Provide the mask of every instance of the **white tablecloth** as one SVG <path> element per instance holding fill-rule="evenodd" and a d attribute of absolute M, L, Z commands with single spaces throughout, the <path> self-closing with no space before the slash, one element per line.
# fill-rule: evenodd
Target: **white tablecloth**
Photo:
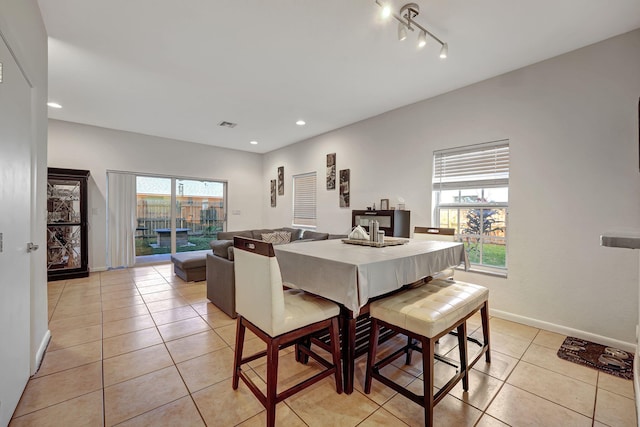
<path fill-rule="evenodd" d="M 464 263 L 466 269 L 468 262 L 462 243 L 418 240 L 411 239 L 407 244 L 380 248 L 347 244 L 338 239 L 278 245 L 274 247 L 279 264 L 283 280 L 296 287 L 327 298 L 343 305 L 357 315 L 370 298 L 386 294 L 429 275 Z"/>

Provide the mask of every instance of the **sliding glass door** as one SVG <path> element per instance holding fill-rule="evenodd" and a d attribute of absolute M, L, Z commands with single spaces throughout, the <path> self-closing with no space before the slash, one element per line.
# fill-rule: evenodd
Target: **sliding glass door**
<path fill-rule="evenodd" d="M 171 253 L 171 200 L 172 178 L 137 176 L 136 181 L 137 218 L 136 239 L 136 256 L 153 255 Z"/>
<path fill-rule="evenodd" d="M 136 256 L 159 255 L 180 252 L 209 249 L 209 242 L 216 238 L 217 232 L 224 229 L 225 213 L 225 183 L 221 182 L 170 177 L 136 176 L 137 206 Z"/>
<path fill-rule="evenodd" d="M 176 207 L 175 227 L 176 231 L 176 252 L 181 252 L 210 249 L 209 242 L 216 238 L 217 232 L 223 230 L 225 214 L 224 207 L 224 184 L 219 182 L 190 180 L 186 179 L 175 179 Z"/>

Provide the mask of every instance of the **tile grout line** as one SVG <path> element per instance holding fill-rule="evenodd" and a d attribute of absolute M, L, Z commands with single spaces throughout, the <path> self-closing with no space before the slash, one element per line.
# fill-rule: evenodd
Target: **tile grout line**
<path fill-rule="evenodd" d="M 534 364 L 523 360 L 524 356 L 534 343 L 535 338 L 537 337 L 541 330 L 540 328 L 536 334 L 536 335 L 529 344 L 518 360 L 518 362 L 514 368 L 507 376 L 504 381 L 504 384 L 507 384 L 507 381 L 511 376 L 520 362 L 526 363 L 551 372 L 579 381 L 579 380 L 569 376 L 562 374 L 556 372 L 551 370 Z M 513 384 L 509 384 L 510 386 L 549 402 L 567 410 L 575 413 L 584 417 L 590 418 L 589 417 L 571 408 L 569 408 L 557 402 L 555 402 L 547 398 L 534 393 L 528 390 L 526 390 Z M 591 417 L 592 426 L 594 422 L 595 417 Z M 582 382 L 589 385 L 587 382 L 581 381 Z M 597 384 L 596 386 L 596 394 L 597 392 Z M 595 404 L 594 406 L 594 412 L 595 410 Z"/>
<path fill-rule="evenodd" d="M 206 423 L 200 409 L 193 398 L 193 396 L 187 385 L 185 380 L 180 371 L 177 367 L 177 364 L 174 359 L 166 344 L 167 342 L 160 332 L 157 324 L 155 319 L 149 309 L 146 301 L 143 297 L 143 302 L 153 321 L 156 329 L 162 340 L 162 343 L 167 351 L 171 360 L 173 365 L 180 376 L 187 391 L 189 396 L 202 420 L 206 424 Z M 200 318 L 207 323 L 208 328 L 218 336 L 225 344 L 228 348 L 229 346 L 215 331 L 213 327 L 209 323 L 204 320 L 203 315 L 198 312 L 188 300 L 187 302 L 189 307 L 197 313 L 196 317 Z M 149 410 L 128 419 L 132 419 L 144 414 L 150 412 L 166 405 L 188 396 L 182 396 L 182 397 Z M 180 293 L 179 289 L 174 288 L 172 283 L 167 280 L 160 272 L 158 272 L 165 282 L 174 289 L 184 298 L 184 294 Z M 193 333 L 176 339 L 180 339 L 188 337 L 198 333 Z M 139 292 L 138 286 L 134 279 L 134 284 Z M 171 308 L 173 309 L 161 310 L 162 311 L 168 311 L 176 308 Z M 169 323 L 175 323 L 174 321 Z M 204 354 L 212 353 L 208 352 Z M 191 358 L 187 360 L 192 360 Z"/>
<path fill-rule="evenodd" d="M 597 372 L 596 381 L 596 388 L 594 398 L 593 412 L 592 423 L 592 427 L 595 425 L 596 419 L 596 412 L 598 397 L 598 385 L 600 380 L 600 376 L 601 372 L 599 371 Z"/>
<path fill-rule="evenodd" d="M 528 351 L 532 349 L 535 344 L 543 347 L 552 348 L 548 346 L 535 343 L 535 341 L 540 335 L 543 330 L 538 328 L 534 337 L 530 340 L 525 349 L 519 357 L 513 358 L 516 362 L 513 369 L 509 372 L 501 382 L 500 386 L 485 406 L 485 409 L 481 411 L 480 417 L 475 424 L 477 425 L 484 417 L 491 417 L 501 422 L 506 424 L 504 421 L 491 415 L 487 411 L 495 401 L 498 395 L 504 391 L 504 386 L 513 375 L 518 365 L 528 364 L 565 377 L 591 385 L 591 384 L 569 375 L 541 366 L 538 364 L 523 360 Z M 185 298 L 181 291 L 182 287 L 174 287 L 173 283 L 168 280 L 163 274 L 158 271 L 154 269 L 162 278 L 162 280 L 178 293 L 180 297 L 186 301 L 187 306 L 194 310 L 197 315 L 193 318 L 198 318 L 205 322 L 208 326 L 207 331 L 213 331 L 224 343 L 224 349 L 229 349 L 235 351 L 233 347 L 217 333 L 212 323 L 209 323 L 208 311 L 203 311 L 200 303 L 202 302 L 199 298 L 195 297 L 196 292 L 192 293 L 193 298 Z M 177 364 L 167 345 L 167 342 L 159 331 L 157 322 L 153 315 L 150 311 L 146 301 L 139 292 L 140 289 L 135 280 L 133 274 L 129 274 L 128 277 L 133 283 L 138 294 L 141 298 L 147 312 L 151 317 L 153 324 L 161 338 L 165 349 L 168 353 L 172 363 L 179 375 L 190 397 L 191 401 L 195 406 L 198 413 L 202 421 L 206 424 L 204 417 L 195 401 L 191 392 L 186 384 L 185 379 L 177 366 Z M 102 400 L 103 412 L 102 414 L 103 424 L 106 425 L 106 398 L 104 352 L 104 331 L 105 321 L 102 298 L 104 289 L 102 282 L 103 278 L 101 273 L 99 277 L 100 295 L 100 315 L 101 337 L 101 353 L 100 357 L 102 380 Z M 57 298 L 55 299 L 54 307 L 51 313 L 50 321 L 64 303 L 62 299 L 66 290 L 70 297 L 74 298 L 74 288 L 68 286 L 71 284 L 65 281 L 62 286 Z M 524 392 L 565 409 L 573 413 L 589 418 L 589 416 L 565 406 L 548 398 L 546 398 L 520 387 L 510 384 L 510 386 L 518 389 Z M 599 388 L 600 380 L 605 377 L 600 377 L 601 372 L 597 372 L 595 388 L 595 393 L 593 410 L 591 418 L 591 425 L 595 425 L 596 421 L 595 413 L 599 395 Z M 131 417 L 129 420 L 135 418 L 181 399 L 181 398 L 163 404 L 157 407 Z M 361 424 L 382 408 L 384 404 L 380 405 L 372 401 L 377 408 L 358 423 Z M 306 424 L 303 418 L 298 414 L 285 401 L 285 404 L 295 416 L 299 418 L 302 422 Z M 205 331 L 199 331 L 170 340 L 172 341 L 196 335 Z M 630 399 L 629 397 L 616 391 L 611 393 Z M 259 414 L 254 415 L 240 422 L 241 424 Z M 420 377 L 410 373 L 414 381 Z M 455 398 L 473 407 L 474 406 L 452 395 Z M 400 420 L 392 413 L 393 417 L 403 423 L 405 422 Z M 71 348 L 86 343 L 84 343 L 64 348 Z M 492 376 L 484 372 L 477 371 L 482 374 Z M 68 401 L 80 397 L 79 396 L 64 401 Z M 69 368 L 57 372 L 61 372 L 73 368 Z M 387 401 L 391 400 L 394 396 L 391 396 Z M 371 400 L 368 396 L 364 395 L 367 399 Z M 166 310 L 172 310 L 176 308 L 170 308 Z M 612 383 L 613 388 L 617 385 Z M 85 395 L 93 392 L 83 393 Z M 126 353 L 129 353 L 137 350 L 133 350 Z M 84 314 L 80 314 L 79 316 L 84 316 Z M 85 363 L 79 366 L 87 365 Z M 199 308 L 195 308 L 194 304 Z M 256 374 L 255 370 L 251 368 Z M 455 350 L 455 348 L 449 351 Z M 212 386 L 210 385 L 204 388 Z M 125 422 L 126 420 L 121 421 Z"/>
<path fill-rule="evenodd" d="M 104 317 L 102 308 L 101 304 L 101 310 L 100 314 L 101 318 L 101 360 L 102 386 L 102 412 L 103 426 L 106 426 L 106 393 L 104 373 Z M 99 273 L 100 283 L 100 287 L 101 303 L 102 301 L 102 272 Z"/>
<path fill-rule="evenodd" d="M 487 411 L 507 383 L 507 381 L 517 366 L 522 360 L 522 358 L 526 353 L 533 343 L 541 330 L 539 328 L 536 333 L 536 334 L 523 352 L 521 356 L 517 359 L 518 361 L 513 368 L 501 382 L 500 386 L 492 398 L 491 398 L 483 411 L 481 416 L 476 424 L 476 426 L 485 415 L 494 418 L 503 423 L 509 425 L 506 421 L 497 418 L 487 413 Z M 489 320 L 490 321 L 492 317 L 490 317 Z"/>
<path fill-rule="evenodd" d="M 197 412 L 206 427 L 206 422 L 202 413 L 194 398 L 192 393 L 188 386 L 184 377 L 178 367 L 173 355 L 171 353 L 164 338 L 160 333 L 159 328 L 158 331 L 162 339 L 164 348 L 167 351 L 175 369 L 180 377 L 183 384 L 186 390 L 191 401 L 196 409 Z M 155 318 L 151 315 L 152 320 L 158 329 L 158 326 Z M 165 281 L 174 289 L 172 284 L 168 282 L 165 278 Z M 147 304 L 146 306 L 146 300 L 144 303 L 149 311 Z M 189 306 L 193 309 L 190 303 Z M 185 398 L 184 396 L 179 399 Z M 155 267 L 152 268 L 155 270 Z M 164 279 L 164 276 L 160 275 L 163 277 Z M 158 408 L 154 408 L 154 410 L 156 409 Z M 137 283 L 136 286 L 137 289 Z M 208 327 L 209 326 L 207 322 Z M 171 403 L 173 402 L 168 402 Z"/>

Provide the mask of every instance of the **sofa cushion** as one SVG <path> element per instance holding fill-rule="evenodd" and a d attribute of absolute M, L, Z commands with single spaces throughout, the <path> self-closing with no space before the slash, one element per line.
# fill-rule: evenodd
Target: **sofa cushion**
<path fill-rule="evenodd" d="M 274 232 L 274 230 L 272 229 L 254 229 L 256 230 L 252 230 L 252 234 L 251 238 L 258 240 L 262 240 L 262 235 L 265 234 Z"/>
<path fill-rule="evenodd" d="M 292 242 L 293 243 L 301 243 L 314 241 L 314 239 L 301 239 L 297 240 Z"/>
<path fill-rule="evenodd" d="M 348 235 L 344 234 L 329 234 L 328 238 L 329 240 L 336 239 L 347 239 L 348 237 Z"/>
<path fill-rule="evenodd" d="M 329 236 L 329 233 L 324 233 L 316 232 L 308 230 L 305 230 L 303 236 L 304 239 L 323 240 L 327 240 Z"/>
<path fill-rule="evenodd" d="M 218 232 L 217 235 L 218 240 L 229 240 L 233 241 L 233 237 L 235 236 L 253 238 L 253 234 L 251 230 L 245 230 L 241 231 L 228 231 Z"/>
<path fill-rule="evenodd" d="M 212 240 L 209 244 L 215 255 L 224 258 L 228 258 L 228 248 L 233 246 L 233 240 Z"/>
<path fill-rule="evenodd" d="M 273 245 L 289 243 L 291 240 L 291 233 L 287 231 L 275 231 L 270 233 L 263 233 L 261 236 L 261 240 L 266 241 L 264 242 L 275 244 Z"/>
<path fill-rule="evenodd" d="M 290 243 L 301 239 L 303 234 L 304 230 L 299 228 L 283 227 L 282 228 L 274 229 L 274 231 L 287 231 L 291 233 Z"/>
<path fill-rule="evenodd" d="M 227 250 L 228 250 L 228 257 L 229 261 L 234 261 L 234 246 L 232 245 L 230 246 L 229 246 Z"/>

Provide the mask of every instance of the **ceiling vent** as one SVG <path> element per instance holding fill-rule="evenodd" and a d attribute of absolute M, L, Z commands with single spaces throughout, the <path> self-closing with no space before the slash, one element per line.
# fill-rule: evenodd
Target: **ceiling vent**
<path fill-rule="evenodd" d="M 223 121 L 219 123 L 220 128 L 221 127 L 234 128 L 238 124 L 226 121 Z"/>

